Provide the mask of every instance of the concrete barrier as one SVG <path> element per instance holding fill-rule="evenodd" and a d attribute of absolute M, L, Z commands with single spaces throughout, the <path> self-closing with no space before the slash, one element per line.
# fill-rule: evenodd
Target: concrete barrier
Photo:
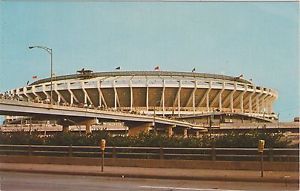
<path fill-rule="evenodd" d="M 172 168 L 195 169 L 203 169 L 226 170 L 260 170 L 260 165 L 259 161 L 223 161 L 189 160 L 170 160 L 148 159 L 131 159 L 109 158 L 105 160 L 105 165 L 110 166 L 134 167 L 155 168 Z M 53 164 L 76 165 L 100 166 L 100 159 L 94 158 L 72 157 L 56 157 L 34 156 L 14 156 L 2 155 L 0 158 L 0 163 L 21 163 L 44 164 Z M 269 171 L 299 171 L 299 162 L 273 162 L 265 161 L 264 164 L 264 170 Z"/>

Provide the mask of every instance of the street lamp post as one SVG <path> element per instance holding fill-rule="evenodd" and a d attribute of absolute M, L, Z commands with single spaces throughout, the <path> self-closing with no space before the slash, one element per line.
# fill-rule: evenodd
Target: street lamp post
<path fill-rule="evenodd" d="M 52 82 L 53 80 L 53 65 L 52 56 L 53 54 L 52 49 L 44 46 L 29 46 L 29 49 L 38 48 L 42 49 L 46 51 L 50 54 L 50 63 L 51 67 L 50 72 L 50 103 L 52 106 L 53 102 L 52 100 L 53 96 L 53 90 L 52 92 L 53 88 Z"/>
<path fill-rule="evenodd" d="M 160 101 L 156 101 L 154 105 L 154 109 L 153 112 L 154 110 L 153 121 L 153 126 L 155 133 L 156 134 L 157 134 L 156 123 L 156 104 L 159 103 L 160 103 Z"/>
<path fill-rule="evenodd" d="M 153 127 L 155 134 L 157 133 L 156 130 L 156 123 L 155 125 L 156 121 L 156 107 L 154 103 L 154 109 L 153 122 Z"/>
<path fill-rule="evenodd" d="M 280 118 L 280 113 L 278 113 L 278 120 L 277 118 L 278 124 L 278 129 L 280 126 L 280 121 L 279 116 Z"/>
<path fill-rule="evenodd" d="M 215 112 L 214 109 L 210 117 L 209 124 L 210 139 L 212 143 L 212 147 L 214 148 L 215 146 L 214 131 L 214 127 L 212 126 L 214 126 L 213 122 L 215 117 Z"/>

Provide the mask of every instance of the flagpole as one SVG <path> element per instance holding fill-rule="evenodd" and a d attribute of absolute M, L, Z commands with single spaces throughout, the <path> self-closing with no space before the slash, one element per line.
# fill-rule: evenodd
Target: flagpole
<path fill-rule="evenodd" d="M 50 49 L 51 51 L 50 52 L 50 56 L 51 70 L 50 68 L 51 72 L 51 78 L 50 76 L 51 80 L 50 95 L 50 104 L 52 105 L 53 100 L 52 102 L 53 92 L 53 58 L 52 60 L 53 54 L 52 49 Z"/>

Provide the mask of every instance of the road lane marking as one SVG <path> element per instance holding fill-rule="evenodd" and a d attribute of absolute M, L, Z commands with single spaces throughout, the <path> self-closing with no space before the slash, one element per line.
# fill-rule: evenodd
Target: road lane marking
<path fill-rule="evenodd" d="M 155 186 L 140 186 L 141 188 L 152 189 L 156 189 L 171 190 L 182 190 L 197 191 L 245 191 L 243 190 L 234 190 L 218 189 L 207 189 L 195 188 L 179 187 L 171 187 Z"/>

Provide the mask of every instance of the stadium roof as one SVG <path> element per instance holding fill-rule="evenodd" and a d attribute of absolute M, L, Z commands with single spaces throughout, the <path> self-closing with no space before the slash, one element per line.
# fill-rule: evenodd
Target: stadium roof
<path fill-rule="evenodd" d="M 161 76 L 159 77 L 166 76 L 188 77 L 199 78 L 207 78 L 224 80 L 235 81 L 248 84 L 252 84 L 252 82 L 241 77 L 235 77 L 223 75 L 215 74 L 201 73 L 189 72 L 185 72 L 163 71 L 115 71 L 113 72 L 99 72 L 84 74 L 73 74 L 67 75 L 57 76 L 53 78 L 53 81 L 67 80 L 72 79 L 89 79 L 99 77 L 105 77 L 126 76 Z M 50 78 L 46 78 L 44 79 L 38 80 L 29 85 L 34 85 L 42 83 L 50 82 Z"/>

